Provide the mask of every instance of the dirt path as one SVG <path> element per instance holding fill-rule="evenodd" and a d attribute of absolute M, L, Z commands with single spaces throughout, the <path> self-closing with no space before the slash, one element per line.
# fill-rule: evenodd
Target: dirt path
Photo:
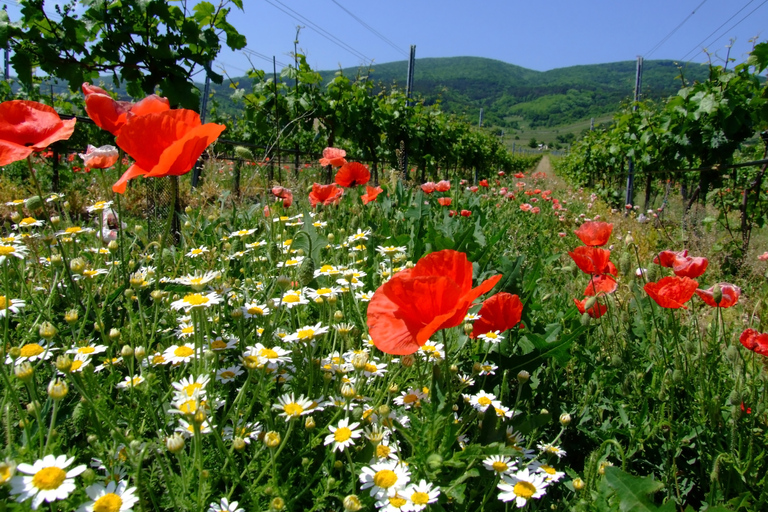
<path fill-rule="evenodd" d="M 537 166 L 532 173 L 537 173 L 541 172 L 546 174 L 545 180 L 548 184 L 547 187 L 553 190 L 563 191 L 570 188 L 567 183 L 558 177 L 555 173 L 549 155 L 544 154 L 542 157 Z"/>

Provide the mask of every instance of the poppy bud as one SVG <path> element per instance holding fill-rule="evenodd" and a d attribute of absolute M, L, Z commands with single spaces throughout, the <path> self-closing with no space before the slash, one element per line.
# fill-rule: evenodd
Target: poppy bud
<path fill-rule="evenodd" d="M 597 297 L 596 296 L 592 296 L 586 301 L 585 306 L 585 310 L 589 311 L 588 310 L 592 309 L 595 305 L 597 301 Z"/>
<path fill-rule="evenodd" d="M 408 354 L 401 357 L 401 365 L 405 367 L 409 367 L 413 365 L 415 360 L 414 356 L 412 354 Z"/>
<path fill-rule="evenodd" d="M 584 311 L 586 313 L 582 314 L 580 322 L 582 326 L 587 326 L 591 324 L 591 320 L 592 320 L 588 312 Z"/>
<path fill-rule="evenodd" d="M 719 305 L 721 303 L 723 296 L 722 290 L 719 284 L 715 284 L 713 288 L 713 299 L 715 303 Z"/>
<path fill-rule="evenodd" d="M 26 200 L 25 203 L 26 207 L 31 211 L 42 209 L 43 203 L 39 195 L 35 195 Z"/>

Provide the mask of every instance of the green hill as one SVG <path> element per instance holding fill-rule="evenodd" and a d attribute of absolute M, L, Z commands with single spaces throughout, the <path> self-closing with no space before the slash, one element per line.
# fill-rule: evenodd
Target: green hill
<path fill-rule="evenodd" d="M 417 58 L 415 65 L 414 92 L 429 104 L 439 101 L 443 111 L 465 116 L 475 123 L 482 107 L 485 126 L 509 130 L 550 128 L 570 125 L 580 121 L 603 117 L 617 110 L 622 102 L 633 97 L 636 62 L 632 61 L 567 67 L 541 72 L 491 59 L 475 57 Z M 645 98 L 661 99 L 675 94 L 682 84 L 680 77 L 681 71 L 674 61 L 653 60 L 644 62 L 642 93 Z M 367 76 L 384 87 L 396 86 L 404 88 L 407 72 L 407 60 L 374 65 L 369 68 L 347 68 L 335 71 L 320 71 L 327 82 L 340 72 L 349 77 Z M 686 81 L 707 79 L 708 66 L 688 63 L 683 71 Z M 218 101 L 224 103 L 232 90 L 225 86 L 215 86 Z M 235 79 L 241 87 L 249 88 L 250 80 L 244 77 Z"/>

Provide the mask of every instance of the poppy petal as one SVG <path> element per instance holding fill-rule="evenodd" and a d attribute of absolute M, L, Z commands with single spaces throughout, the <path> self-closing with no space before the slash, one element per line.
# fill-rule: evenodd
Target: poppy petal
<path fill-rule="evenodd" d="M 574 231 L 578 238 L 587 246 L 604 246 L 609 240 L 612 232 L 613 224 L 604 222 L 591 221 L 583 223 L 578 229 Z"/>
<path fill-rule="evenodd" d="M 753 329 L 747 329 L 742 332 L 739 339 L 740 343 L 748 349 L 764 356 L 768 356 L 768 334 L 759 332 Z"/>
<path fill-rule="evenodd" d="M 335 182 L 341 186 L 347 188 L 359 185 L 365 185 L 370 179 L 370 173 L 367 166 L 358 162 L 348 162 L 341 166 L 341 167 L 335 176 Z"/>
<path fill-rule="evenodd" d="M 609 262 L 610 254 L 609 250 L 588 246 L 581 246 L 568 253 L 574 261 L 579 269 L 588 274 L 602 274 L 609 270 L 608 266 Z"/>
<path fill-rule="evenodd" d="M 140 168 L 137 164 L 134 164 L 128 168 L 113 186 L 112 188 L 114 192 L 122 194 L 125 192 L 128 181 L 137 177 L 146 175 L 147 172 Z"/>
<path fill-rule="evenodd" d="M 34 150 L 30 147 L 20 145 L 10 141 L 0 140 L 0 166 L 4 166 L 14 162 L 26 159 Z"/>
<path fill-rule="evenodd" d="M 720 283 L 719 286 L 720 287 L 722 296 L 719 304 L 715 301 L 714 294 L 714 289 L 715 285 L 706 290 L 698 289 L 695 292 L 705 303 L 711 307 L 716 307 L 727 308 L 737 304 L 742 290 L 737 286 L 727 283 Z"/>
<path fill-rule="evenodd" d="M 698 287 L 698 283 L 690 278 L 684 277 L 671 276 L 663 278 L 657 282 L 650 282 L 645 284 L 644 289 L 649 296 L 660 306 L 665 308 L 676 309 L 680 308 L 687 309 L 684 303 L 691 299 L 695 291 Z"/>
<path fill-rule="evenodd" d="M 701 257 L 687 257 L 682 259 L 678 258 L 672 268 L 676 276 L 683 277 L 695 278 L 702 275 L 706 271 L 708 264 L 707 258 Z"/>
<path fill-rule="evenodd" d="M 505 292 L 500 292 L 485 300 L 478 314 L 480 318 L 474 322 L 473 329 L 470 337 L 474 338 L 488 332 L 495 331 L 503 332 L 515 326 L 520 322 L 523 308 L 523 305 L 518 296 Z"/>
<path fill-rule="evenodd" d="M 589 297 L 601 294 L 610 294 L 616 291 L 618 285 L 615 279 L 610 275 L 604 274 L 602 275 L 594 276 L 584 291 L 585 296 Z"/>

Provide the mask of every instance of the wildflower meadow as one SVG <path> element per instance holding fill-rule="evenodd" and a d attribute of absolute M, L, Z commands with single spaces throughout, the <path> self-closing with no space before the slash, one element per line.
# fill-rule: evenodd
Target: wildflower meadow
<path fill-rule="evenodd" d="M 715 254 L 689 244 L 690 228 L 653 210 L 642 214 L 631 205 L 616 210 L 590 191 L 559 180 L 548 156 L 510 157 L 505 166 L 479 169 L 475 176 L 462 169 L 430 170 L 429 182 L 399 168 L 384 169 L 376 180 L 368 165 L 349 157 L 343 147 L 331 147 L 279 181 L 254 164 L 242 170 L 242 195 L 227 194 L 235 169 L 211 149 L 226 128 L 153 94 L 135 103 L 117 102 L 101 87 L 82 85 L 86 115 L 114 139 L 111 145 L 84 147 L 63 172 L 77 165 L 89 171 L 70 175 L 68 191 L 51 193 L 49 145 L 71 138 L 77 121 L 61 119 L 53 107 L 25 99 L 0 103 L 0 167 L 9 177 L 0 244 L 1 399 L 0 509 L 106 511 L 419 510 L 764 510 L 768 507 L 766 397 L 765 267 L 768 254 L 753 258 L 751 272 L 726 277 Z M 157 222 L 137 206 L 142 187 L 155 179 L 168 184 L 180 197 Z M 190 188 L 188 174 L 205 153 L 204 187 Z M 88 190 L 79 209 L 72 206 L 78 190 Z"/>

